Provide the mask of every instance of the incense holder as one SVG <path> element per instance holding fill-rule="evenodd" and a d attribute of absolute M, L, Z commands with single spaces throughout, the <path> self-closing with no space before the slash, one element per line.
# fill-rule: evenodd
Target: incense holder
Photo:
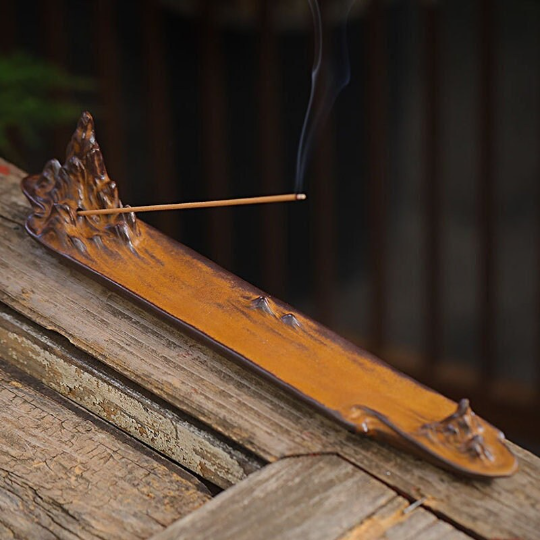
<path fill-rule="evenodd" d="M 49 161 L 40 175 L 25 177 L 21 186 L 33 208 L 25 226 L 32 237 L 66 261 L 161 315 L 185 331 L 248 368 L 256 371 L 352 430 L 364 435 L 383 439 L 401 448 L 406 448 L 454 472 L 477 477 L 510 476 L 517 468 L 516 459 L 505 444 L 503 433 L 473 413 L 467 400 L 456 403 L 414 381 L 291 307 L 269 296 L 137 219 L 133 213 L 108 215 L 80 216 L 78 210 L 122 207 L 115 183 L 108 177 L 95 136 L 92 116 L 84 113 L 67 149 L 66 162 Z"/>

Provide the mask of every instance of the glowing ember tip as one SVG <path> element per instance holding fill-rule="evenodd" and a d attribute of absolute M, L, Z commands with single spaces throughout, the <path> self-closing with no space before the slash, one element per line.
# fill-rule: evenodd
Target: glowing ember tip
<path fill-rule="evenodd" d="M 300 193 L 302 194 L 297 194 L 296 197 L 297 200 L 306 200 L 307 198 L 306 194 Z"/>

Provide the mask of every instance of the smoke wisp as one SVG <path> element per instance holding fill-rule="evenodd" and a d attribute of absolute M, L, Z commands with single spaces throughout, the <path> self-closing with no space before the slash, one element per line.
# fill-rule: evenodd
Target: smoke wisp
<path fill-rule="evenodd" d="M 306 170 L 313 147 L 315 138 L 328 116 L 339 94 L 348 84 L 350 80 L 350 65 L 347 42 L 347 34 L 346 29 L 348 17 L 355 0 L 347 0 L 343 2 L 343 12 L 338 15 L 338 26 L 332 38 L 330 32 L 323 30 L 323 22 L 318 0 L 308 0 L 313 19 L 314 29 L 314 59 L 311 77 L 311 91 L 300 137 L 297 155 L 295 183 L 295 192 L 299 193 L 304 189 Z M 332 47 L 332 42 L 336 43 L 336 47 Z"/>

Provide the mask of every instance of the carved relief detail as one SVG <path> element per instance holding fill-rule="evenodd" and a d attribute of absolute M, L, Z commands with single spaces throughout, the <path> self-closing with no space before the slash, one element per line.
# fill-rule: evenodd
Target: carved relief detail
<path fill-rule="evenodd" d="M 293 328 L 299 328 L 301 325 L 297 318 L 291 313 L 288 313 L 280 317 L 281 322 Z"/>
<path fill-rule="evenodd" d="M 86 112 L 81 116 L 76 130 L 67 149 L 66 161 L 63 166 L 56 160 L 49 160 L 40 176 L 29 176 L 23 180 L 23 191 L 32 204 L 34 213 L 29 217 L 27 225 L 37 236 L 55 237 L 62 247 L 72 247 L 85 256 L 91 258 L 93 249 L 117 249 L 123 245 L 134 251 L 139 235 L 135 213 L 91 216 L 79 216 L 77 210 L 122 207 L 115 182 L 110 179 L 106 171 L 102 154 L 95 138 L 94 123 L 91 115 Z"/>
<path fill-rule="evenodd" d="M 251 301 L 252 308 L 261 311 L 270 315 L 275 315 L 270 305 L 268 298 L 264 296 L 260 296 Z"/>
<path fill-rule="evenodd" d="M 483 437 L 484 428 L 480 421 L 470 407 L 468 399 L 462 399 L 459 403 L 456 412 L 441 421 L 425 424 L 420 429 L 421 433 L 429 438 L 434 442 L 450 447 L 474 459 L 480 459 L 489 461 L 493 461 L 493 456 Z"/>
<path fill-rule="evenodd" d="M 271 305 L 269 298 L 265 296 L 260 296 L 250 301 L 251 308 L 262 312 L 266 314 L 277 318 L 279 317 L 280 322 L 294 329 L 300 328 L 301 324 L 295 315 L 291 313 L 286 313 L 281 316 L 275 312 Z"/>
<path fill-rule="evenodd" d="M 365 434 L 370 433 L 371 429 L 370 424 L 374 419 L 373 414 L 367 408 L 360 405 L 355 405 L 350 408 L 349 413 L 347 419 L 352 422 L 359 426 L 361 432 Z"/>

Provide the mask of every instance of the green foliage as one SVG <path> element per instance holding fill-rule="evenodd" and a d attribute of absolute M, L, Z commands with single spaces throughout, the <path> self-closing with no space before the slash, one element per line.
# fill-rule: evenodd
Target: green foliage
<path fill-rule="evenodd" d="M 72 122 L 77 119 L 81 112 L 81 106 L 74 99 L 65 97 L 67 93 L 92 90 L 92 81 L 84 78 L 72 76 L 56 66 L 41 59 L 19 53 L 8 57 L 0 57 L 0 154 L 11 159 L 18 157 L 16 150 L 11 143 L 9 135 L 10 131 L 16 132 L 22 143 L 31 146 L 37 145 L 39 141 L 39 130 Z"/>

